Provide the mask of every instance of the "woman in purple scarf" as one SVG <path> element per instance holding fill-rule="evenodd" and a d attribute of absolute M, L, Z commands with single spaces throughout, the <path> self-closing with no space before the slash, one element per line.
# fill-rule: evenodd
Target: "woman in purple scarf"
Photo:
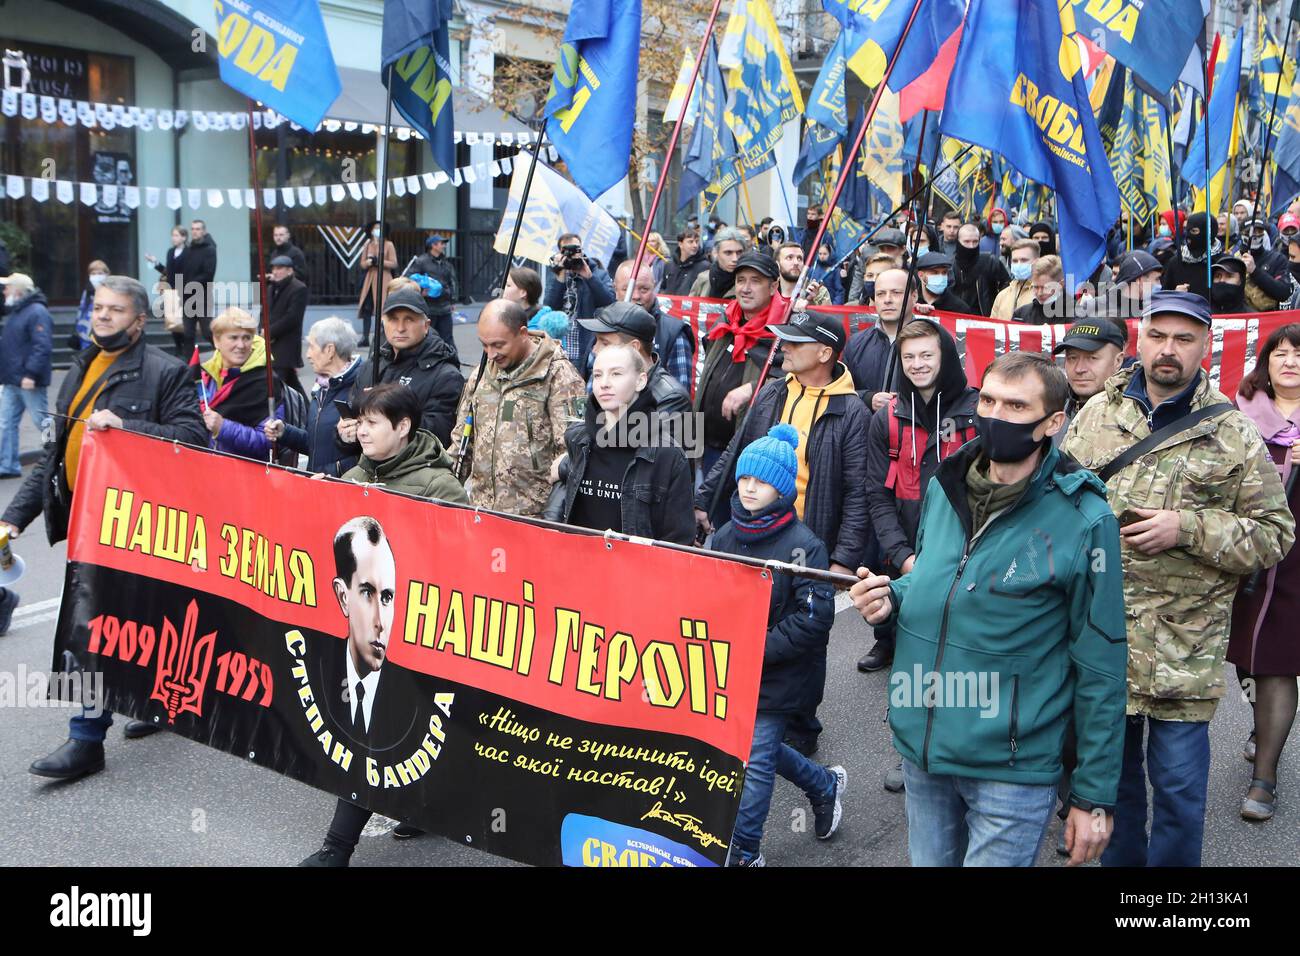
<path fill-rule="evenodd" d="M 1234 664 L 1247 697 L 1252 701 L 1255 723 L 1243 755 L 1256 766 L 1243 803 L 1240 816 L 1251 821 L 1269 820 L 1275 812 L 1277 765 L 1297 712 L 1297 676 L 1300 672 L 1300 633 L 1295 622 L 1300 621 L 1300 548 L 1293 548 L 1276 567 L 1242 579 L 1233 610 L 1232 632 L 1226 658 Z M 1236 405 L 1257 424 L 1280 474 L 1293 515 L 1300 514 L 1300 491 L 1297 487 L 1296 453 L 1300 451 L 1300 324 L 1289 324 L 1274 331 L 1266 341 L 1255 369 L 1241 383 Z"/>

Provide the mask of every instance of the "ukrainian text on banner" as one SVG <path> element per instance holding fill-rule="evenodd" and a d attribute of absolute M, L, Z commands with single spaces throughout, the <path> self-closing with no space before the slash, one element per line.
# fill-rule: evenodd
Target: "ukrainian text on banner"
<path fill-rule="evenodd" d="M 1053 347 L 1064 338 L 1067 330 L 1078 317 L 1056 324 L 1036 325 L 942 312 L 932 313 L 955 337 L 970 385 L 979 386 L 984 370 L 997 356 L 1010 349 L 1039 351 L 1051 357 Z M 1300 320 L 1300 310 L 1214 317 L 1211 354 L 1204 363 L 1214 387 L 1230 397 L 1235 395 L 1242 378 L 1254 368 L 1259 351 L 1270 334 L 1279 327 Z M 726 300 L 660 296 L 660 310 L 692 324 L 700 341 L 707 341 L 707 331 L 720 319 Z M 807 310 L 841 317 L 849 335 L 872 325 L 876 320 L 874 312 L 859 306 L 823 306 Z M 1135 355 L 1139 320 L 1127 321 L 1129 332 L 1128 354 Z M 701 374 L 704 349 L 700 351 L 696 373 Z"/>
<path fill-rule="evenodd" d="M 106 708 L 151 722 L 388 815 L 487 851 L 538 865 L 718 865 L 725 859 L 752 737 L 770 593 L 766 572 L 708 556 L 538 528 L 505 517 L 302 475 L 116 430 L 89 436 L 78 477 L 68 548 L 69 565 L 55 648 L 55 670 L 76 666 L 103 674 Z"/>

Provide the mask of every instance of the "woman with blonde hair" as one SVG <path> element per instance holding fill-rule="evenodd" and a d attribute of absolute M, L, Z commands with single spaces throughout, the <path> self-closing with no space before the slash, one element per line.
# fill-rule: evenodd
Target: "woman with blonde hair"
<path fill-rule="evenodd" d="M 248 312 L 236 307 L 228 307 L 212 321 L 211 332 L 217 351 L 197 368 L 199 399 L 204 422 L 208 429 L 212 448 L 255 460 L 266 460 L 272 443 L 265 433 L 266 422 L 285 418 L 284 385 L 273 375 L 274 415 L 268 414 L 266 366 L 267 352 L 264 338 L 258 334 L 257 321 Z"/>

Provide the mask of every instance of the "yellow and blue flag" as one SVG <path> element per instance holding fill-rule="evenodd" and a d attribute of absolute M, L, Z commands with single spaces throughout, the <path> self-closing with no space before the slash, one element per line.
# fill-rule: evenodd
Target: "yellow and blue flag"
<path fill-rule="evenodd" d="M 1201 0 L 1069 0 L 1078 32 L 1093 40 L 1117 61 L 1136 73 L 1159 94 L 1166 95 L 1178 80 L 1204 23 Z"/>
<path fill-rule="evenodd" d="M 1056 191 L 1060 205 L 1060 251 L 1067 270 L 1079 276 L 1089 276 L 1105 256 L 1105 236 L 1119 214 L 1119 197 L 1087 96 L 1071 5 L 1039 0 L 972 0 L 946 97 L 942 126 L 943 133 L 998 151 L 1025 176 Z"/>
<path fill-rule="evenodd" d="M 449 174 L 456 168 L 454 138 L 453 77 L 449 51 L 449 26 L 453 11 L 451 0 L 389 0 L 384 9 L 380 79 L 391 88 L 393 104 L 404 118 L 424 136 L 439 167 Z"/>
<path fill-rule="evenodd" d="M 341 91 L 341 84 L 317 0 L 247 0 L 238 4 L 214 3 L 216 15 L 219 71 L 222 82 L 249 97 L 270 107 L 306 129 L 314 130 Z"/>
<path fill-rule="evenodd" d="M 822 0 L 823 9 L 840 23 L 847 43 L 848 67 L 870 88 L 881 83 L 890 61 L 897 56 L 898 62 L 890 76 L 888 87 L 896 93 L 923 74 L 938 57 L 940 48 L 962 22 L 965 5 L 964 0 Z M 916 16 L 906 42 L 900 51 L 899 42 L 915 8 Z"/>
<path fill-rule="evenodd" d="M 1190 144 L 1181 171 L 1182 179 L 1197 191 L 1196 209 L 1218 214 L 1224 198 L 1230 161 L 1236 153 L 1240 137 L 1238 114 L 1240 102 L 1240 78 L 1243 53 L 1244 30 L 1239 30 L 1228 58 L 1216 72 L 1210 98 L 1208 120 L 1200 124 Z M 1209 131 L 1209 185 L 1207 191 L 1207 175 L 1205 153 L 1205 139 L 1207 127 Z"/>
<path fill-rule="evenodd" d="M 679 71 L 663 113 L 663 123 L 668 124 L 676 123 L 680 119 L 686 126 L 693 126 L 697 114 L 699 97 L 698 86 L 693 90 L 688 103 L 687 90 L 690 84 L 690 78 L 695 66 L 695 56 L 689 45 L 684 51 Z"/>
<path fill-rule="evenodd" d="M 1274 153 L 1275 169 L 1273 184 L 1271 214 L 1277 216 L 1286 211 L 1287 207 L 1300 193 L 1300 85 L 1293 89 L 1292 96 L 1283 114 L 1283 127 Z"/>
<path fill-rule="evenodd" d="M 886 89 L 879 98 L 869 131 L 862 144 L 862 167 L 873 186 L 877 188 L 886 202 L 886 211 L 901 204 L 904 196 L 903 180 L 907 172 L 907 165 L 904 158 L 905 134 L 899 118 L 899 94 Z"/>
<path fill-rule="evenodd" d="M 547 134 L 565 162 L 573 181 L 593 200 L 627 176 L 631 152 L 639 68 L 641 25 L 641 0 L 573 0 L 545 108 Z"/>
<path fill-rule="evenodd" d="M 735 0 L 718 53 L 718 63 L 723 71 L 728 95 L 725 116 L 744 165 L 753 169 L 781 138 L 784 124 L 803 113 L 804 105 L 800 89 L 775 20 L 765 0 Z"/>
<path fill-rule="evenodd" d="M 1261 11 L 1257 18 L 1255 40 L 1255 58 L 1249 75 L 1247 100 L 1252 114 L 1261 130 L 1272 119 L 1272 127 L 1264 141 L 1262 153 L 1267 156 L 1273 142 L 1281 134 L 1283 112 L 1291 97 L 1296 68 L 1296 62 L 1286 55 L 1268 27 Z M 1272 108 L 1276 101 L 1277 109 Z"/>

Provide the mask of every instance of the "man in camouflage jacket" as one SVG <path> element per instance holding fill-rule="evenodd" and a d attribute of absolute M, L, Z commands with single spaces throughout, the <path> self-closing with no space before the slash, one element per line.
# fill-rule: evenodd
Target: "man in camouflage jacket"
<path fill-rule="evenodd" d="M 1108 479 L 1109 504 L 1120 519 L 1128 643 L 1128 724 L 1114 835 L 1103 859 L 1104 865 L 1199 865 L 1209 764 L 1208 723 L 1225 691 L 1223 667 L 1237 578 L 1276 564 L 1293 545 L 1295 529 L 1278 475 L 1255 425 L 1243 414 L 1229 407 L 1168 438 Z M 1144 314 L 1138 338 L 1139 363 L 1114 375 L 1073 420 L 1062 450 L 1096 472 L 1147 436 L 1199 409 L 1229 401 L 1213 387 L 1200 365 L 1212 345 L 1209 304 L 1193 293 L 1158 292 Z M 1147 809 L 1144 755 L 1153 790 L 1151 838 L 1146 837 Z"/>
<path fill-rule="evenodd" d="M 472 465 L 466 487 L 472 505 L 522 516 L 541 516 L 551 491 L 549 475 L 552 463 L 565 452 L 564 432 L 572 423 L 582 420 L 585 384 L 554 339 L 527 329 L 527 314 L 515 303 L 500 299 L 487 303 L 480 316 L 477 330 L 488 361 L 466 384 L 457 413 L 457 426 L 452 435 L 453 450 L 459 449 L 467 420 L 472 415 L 470 454 Z"/>

